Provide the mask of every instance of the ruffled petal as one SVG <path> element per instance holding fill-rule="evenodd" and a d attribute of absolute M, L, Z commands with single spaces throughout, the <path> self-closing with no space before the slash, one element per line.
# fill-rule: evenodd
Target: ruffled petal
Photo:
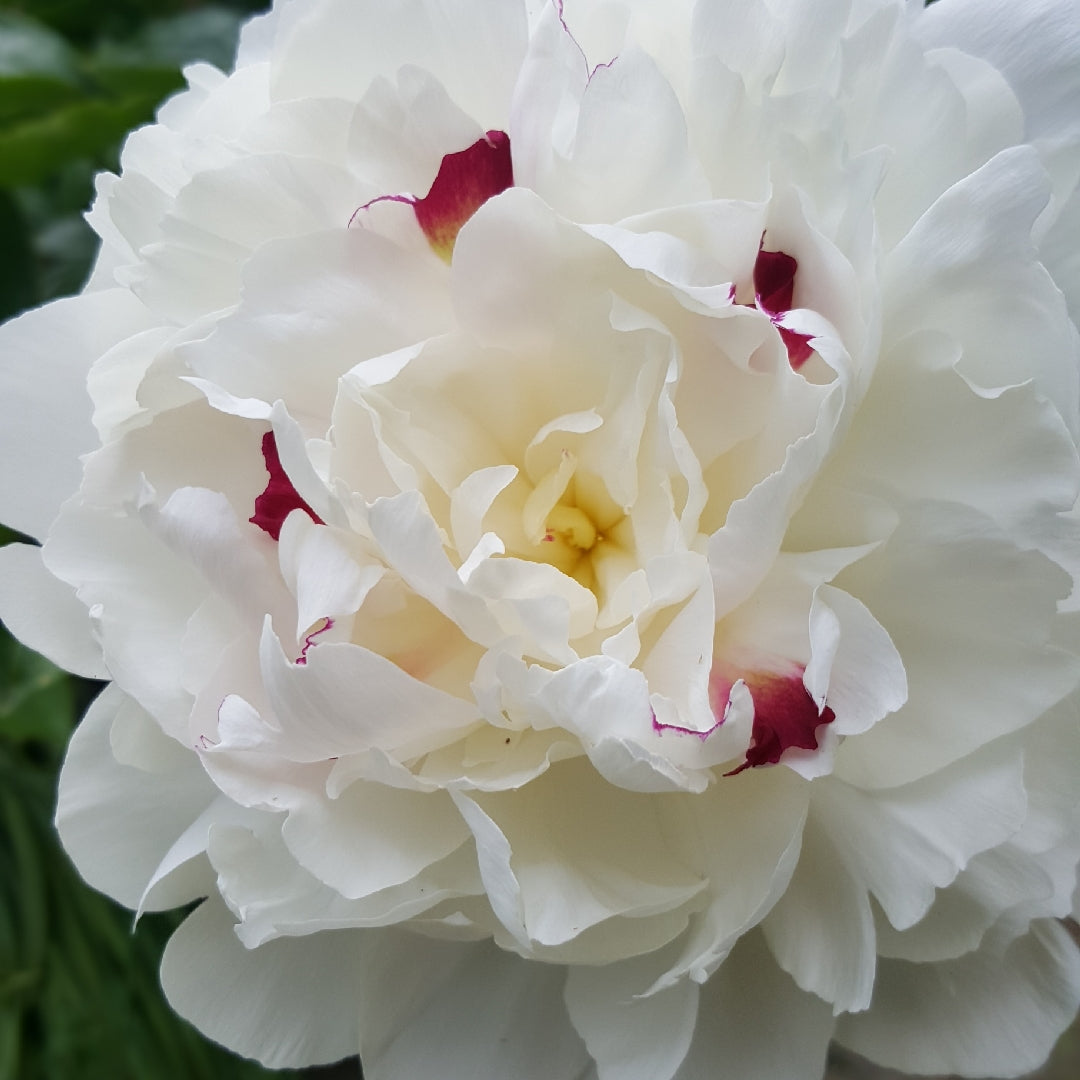
<path fill-rule="evenodd" d="M 108 677 L 99 645 L 93 636 L 88 612 L 78 600 L 73 589 L 47 571 L 43 564 L 39 548 L 23 544 L 9 544 L 0 550 L 0 616 L 10 632 L 26 645 L 67 670 L 87 678 L 100 679 Z"/>
<path fill-rule="evenodd" d="M 1061 1032 L 1073 1021 L 1080 1002 L 1080 956 L 1067 930 L 1052 921 L 1036 924 L 1030 933 L 1011 944 L 985 948 L 963 958 L 937 964 L 912 964 L 901 961 L 882 961 L 870 1011 L 839 1019 L 837 1040 L 881 1065 L 920 1074 L 953 1073 L 1017 1077 L 1041 1065 Z"/>
<path fill-rule="evenodd" d="M 213 800 L 215 790 L 193 756 L 166 737 L 136 703 L 115 687 L 108 687 L 95 701 L 74 734 L 60 779 L 56 823 L 63 845 L 87 881 L 131 908 L 137 908 L 152 877 L 172 845 Z M 123 732 L 123 752 L 131 764 L 119 762 L 114 745 Z M 198 893 L 167 899 L 166 906 L 191 899 Z"/>

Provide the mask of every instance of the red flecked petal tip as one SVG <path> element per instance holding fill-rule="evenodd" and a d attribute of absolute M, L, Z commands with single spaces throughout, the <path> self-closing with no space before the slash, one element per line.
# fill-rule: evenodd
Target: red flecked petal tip
<path fill-rule="evenodd" d="M 295 659 L 294 663 L 299 666 L 305 666 L 308 662 L 308 654 L 310 650 L 316 643 L 315 639 L 333 628 L 335 624 L 332 618 L 326 617 L 319 628 L 311 632 L 305 637 L 300 656 Z"/>
<path fill-rule="evenodd" d="M 781 251 L 767 251 L 759 249 L 753 272 L 753 280 L 757 306 L 771 317 L 781 316 L 792 308 L 795 276 L 798 268 L 797 259 Z"/>
<path fill-rule="evenodd" d="M 781 337 L 787 349 L 789 362 L 794 371 L 798 371 L 809 358 L 813 355 L 814 351 L 810 343 L 810 336 L 782 327 L 777 327 Z"/>
<path fill-rule="evenodd" d="M 261 444 L 265 465 L 270 477 L 265 490 L 254 501 L 254 514 L 248 519 L 271 536 L 278 541 L 283 522 L 294 509 L 303 509 L 316 524 L 325 524 L 301 497 L 286 474 L 281 464 L 273 431 L 264 433 Z"/>
<path fill-rule="evenodd" d="M 835 720 L 834 712 L 827 706 L 820 711 L 803 684 L 801 667 L 788 674 L 776 674 L 768 672 L 750 672 L 743 676 L 753 698 L 754 710 L 751 745 L 742 764 L 724 775 L 733 776 L 748 768 L 778 763 L 786 750 L 793 748 L 818 750 L 817 728 Z"/>
<path fill-rule="evenodd" d="M 505 132 L 493 130 L 466 149 L 443 157 L 438 173 L 427 195 L 415 201 L 413 207 L 418 222 L 433 249 L 440 257 L 449 262 L 458 233 L 467 220 L 488 200 L 514 184 L 509 136 Z"/>
<path fill-rule="evenodd" d="M 776 324 L 792 308 L 795 278 L 798 268 L 798 260 L 782 251 L 765 251 L 763 235 L 753 272 L 756 306 Z M 788 352 L 789 363 L 794 370 L 798 371 L 814 352 L 810 344 L 810 337 L 781 326 L 776 326 Z"/>

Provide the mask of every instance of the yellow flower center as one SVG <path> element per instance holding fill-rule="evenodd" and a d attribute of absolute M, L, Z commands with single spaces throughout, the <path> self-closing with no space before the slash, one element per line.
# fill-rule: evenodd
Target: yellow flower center
<path fill-rule="evenodd" d="M 571 547 L 584 552 L 590 551 L 597 541 L 598 534 L 596 526 L 588 515 L 579 507 L 560 504 L 554 507 L 547 517 L 545 538 L 557 536 Z"/>

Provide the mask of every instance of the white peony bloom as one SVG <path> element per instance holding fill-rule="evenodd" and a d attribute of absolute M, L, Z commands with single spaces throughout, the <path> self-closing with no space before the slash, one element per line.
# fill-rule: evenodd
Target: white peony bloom
<path fill-rule="evenodd" d="M 2 518 L 37 541 L 0 552 L 0 611 L 15 634 L 70 670 L 111 681 L 75 733 L 61 782 L 58 829 L 87 881 L 140 911 L 203 900 L 168 944 L 161 975 L 171 1004 L 213 1038 L 275 1067 L 362 1055 L 367 1080 L 819 1080 L 830 1038 L 904 1072 L 1017 1075 L 1039 1064 L 1080 1003 L 1080 959 L 1065 930 L 1080 856 L 1080 598 L 1080 365 L 1080 6 L 1060 0 L 643 0 L 284 0 L 245 29 L 235 73 L 189 68 L 189 87 L 125 144 L 121 176 L 102 176 L 91 218 L 103 248 L 85 293 L 16 319 L 0 332 Z"/>

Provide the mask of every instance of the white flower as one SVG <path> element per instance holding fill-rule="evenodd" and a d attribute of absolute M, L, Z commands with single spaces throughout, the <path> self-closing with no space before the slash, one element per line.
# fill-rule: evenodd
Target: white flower
<path fill-rule="evenodd" d="M 189 88 L 127 142 L 120 177 L 102 177 L 91 218 L 103 245 L 85 293 L 16 319 L 1 332 L 3 519 L 44 546 L 12 545 L 0 555 L 0 608 L 15 633 L 73 671 L 112 680 L 75 734 L 61 783 L 58 828 L 88 881 L 141 911 L 205 899 L 172 938 L 161 972 L 171 1003 L 212 1037 L 276 1067 L 362 1054 L 368 1080 L 706 1080 L 816 1080 L 831 1038 L 902 1071 L 1014 1076 L 1039 1064 L 1080 1003 L 1080 961 L 1058 918 L 1069 913 L 1080 851 L 1077 621 L 1080 249 L 1080 13 L 1072 0 L 942 0 L 929 9 L 899 0 L 532 0 L 286 0 L 246 29 L 234 75 L 194 66 Z"/>

